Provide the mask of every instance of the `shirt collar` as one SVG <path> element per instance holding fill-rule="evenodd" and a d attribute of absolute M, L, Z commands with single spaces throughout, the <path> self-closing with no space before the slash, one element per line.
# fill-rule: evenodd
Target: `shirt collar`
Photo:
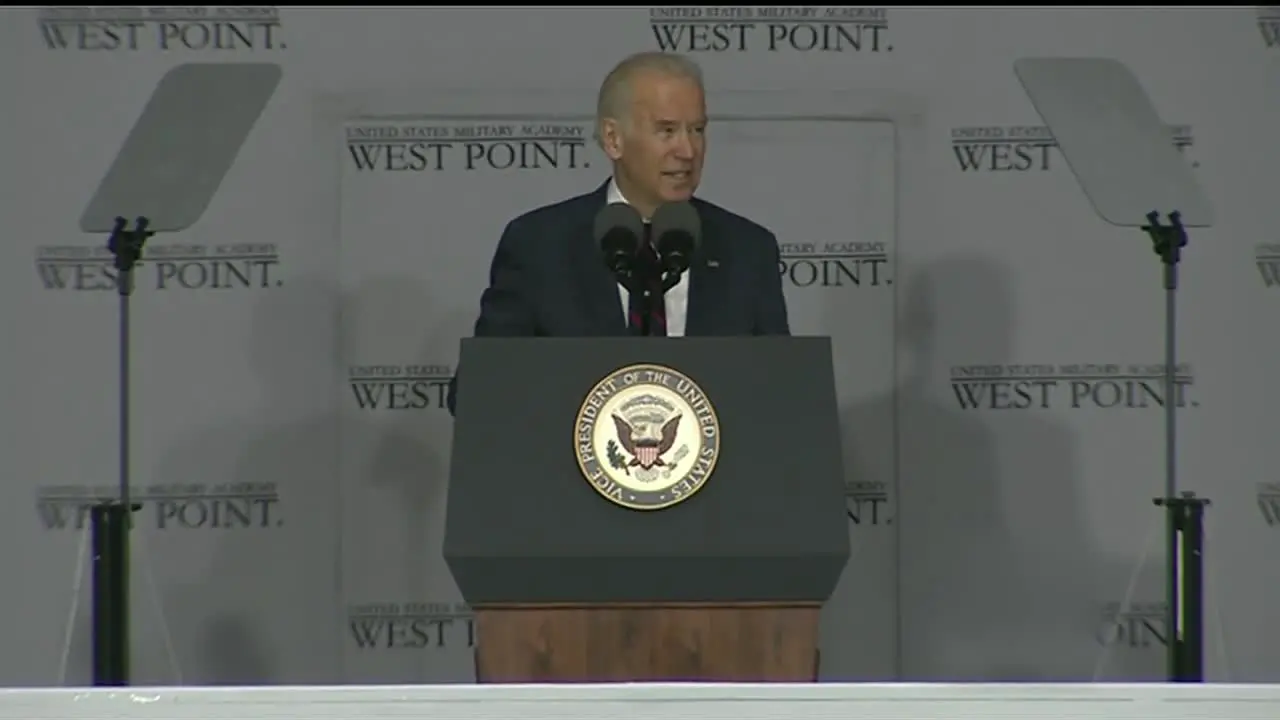
<path fill-rule="evenodd" d="M 606 190 L 606 198 L 607 204 L 620 203 L 631 205 L 619 189 L 615 179 L 611 177 Z M 649 223 L 649 218 L 644 218 L 645 224 Z"/>

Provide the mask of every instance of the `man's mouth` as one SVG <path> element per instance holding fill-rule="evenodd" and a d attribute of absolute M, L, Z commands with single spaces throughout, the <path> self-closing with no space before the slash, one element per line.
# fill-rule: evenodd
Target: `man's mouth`
<path fill-rule="evenodd" d="M 688 180 L 690 176 L 690 171 L 669 171 L 663 173 L 664 176 L 678 180 Z"/>

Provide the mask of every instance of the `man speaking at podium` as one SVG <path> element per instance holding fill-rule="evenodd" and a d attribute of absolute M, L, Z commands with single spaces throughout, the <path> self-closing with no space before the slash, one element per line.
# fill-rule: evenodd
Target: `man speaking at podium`
<path fill-rule="evenodd" d="M 780 253 L 775 236 L 763 226 L 695 197 L 705 157 L 707 120 L 701 69 L 692 60 L 670 53 L 644 52 L 626 58 L 604 78 L 597 101 L 598 142 L 612 162 L 613 177 L 595 191 L 527 212 L 507 224 L 492 260 L 489 287 L 482 293 L 475 337 L 642 335 L 638 300 L 621 285 L 605 263 L 596 234 L 596 215 L 611 203 L 627 203 L 647 222 L 661 205 L 689 201 L 697 213 L 701 238 L 685 272 L 665 294 L 665 302 L 652 304 L 646 335 L 678 336 L 789 335 L 789 325 L 779 269 Z M 455 413 L 457 377 L 450 384 L 447 401 L 450 414 Z"/>

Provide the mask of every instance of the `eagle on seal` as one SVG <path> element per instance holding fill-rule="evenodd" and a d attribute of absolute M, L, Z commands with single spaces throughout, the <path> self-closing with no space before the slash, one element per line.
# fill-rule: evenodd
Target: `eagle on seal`
<path fill-rule="evenodd" d="M 660 440 L 649 437 L 636 437 L 634 428 L 624 419 L 613 413 L 612 417 L 616 427 L 618 440 L 623 449 L 633 457 L 627 467 L 639 466 L 643 469 L 647 470 L 653 467 L 662 467 L 666 465 L 661 457 L 672 448 L 676 440 L 678 427 L 682 416 L 677 415 L 665 422 L 660 431 Z"/>

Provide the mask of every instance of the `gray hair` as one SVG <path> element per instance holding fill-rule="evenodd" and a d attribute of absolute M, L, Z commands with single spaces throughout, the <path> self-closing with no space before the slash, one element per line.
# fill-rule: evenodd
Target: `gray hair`
<path fill-rule="evenodd" d="M 644 72 L 654 72 L 667 77 L 686 79 L 695 82 L 699 88 L 703 88 L 703 74 L 699 65 L 692 59 L 678 54 L 654 51 L 647 51 L 630 55 L 617 64 L 606 76 L 601 86 L 597 101 L 596 140 L 600 141 L 604 120 L 611 119 L 626 123 L 631 102 L 631 81 L 635 76 Z"/>

